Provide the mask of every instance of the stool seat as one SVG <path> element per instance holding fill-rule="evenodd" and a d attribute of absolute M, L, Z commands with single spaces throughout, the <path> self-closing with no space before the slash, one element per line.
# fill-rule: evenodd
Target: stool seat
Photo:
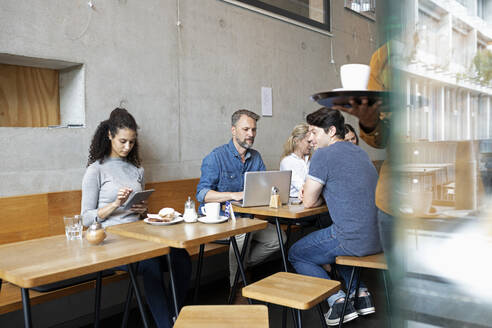
<path fill-rule="evenodd" d="M 179 314 L 178 318 L 175 323 L 174 328 L 248 328 L 252 327 L 265 328 L 269 328 L 268 309 L 265 305 L 206 305 L 204 306 L 187 306 L 183 307 Z"/>
<path fill-rule="evenodd" d="M 380 253 L 376 254 L 362 257 L 352 256 L 337 256 L 335 264 L 349 266 L 369 268 L 387 270 L 388 268 L 384 254 L 385 253 Z"/>
<path fill-rule="evenodd" d="M 265 302 L 284 306 L 300 310 L 306 310 L 311 308 L 338 291 L 341 286 L 339 281 L 330 280 L 302 275 L 293 273 L 283 272 L 279 272 L 247 286 L 242 289 L 242 293 L 245 297 Z"/>

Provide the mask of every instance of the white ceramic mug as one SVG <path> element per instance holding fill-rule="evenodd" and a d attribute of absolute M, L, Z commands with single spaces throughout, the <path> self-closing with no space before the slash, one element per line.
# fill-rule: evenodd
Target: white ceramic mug
<path fill-rule="evenodd" d="M 341 66 L 340 70 L 341 82 L 344 90 L 367 90 L 367 86 L 369 79 L 370 72 L 370 68 L 368 65 L 360 64 L 347 64 Z"/>
<path fill-rule="evenodd" d="M 219 219 L 220 209 L 220 203 L 216 202 L 212 202 L 210 203 L 205 203 L 203 207 L 202 206 L 202 211 L 209 219 L 214 220 L 214 219 L 217 220 Z"/>
<path fill-rule="evenodd" d="M 410 205 L 414 214 L 428 214 L 430 209 L 432 205 L 433 195 L 432 191 L 411 191 L 408 195 Z"/>

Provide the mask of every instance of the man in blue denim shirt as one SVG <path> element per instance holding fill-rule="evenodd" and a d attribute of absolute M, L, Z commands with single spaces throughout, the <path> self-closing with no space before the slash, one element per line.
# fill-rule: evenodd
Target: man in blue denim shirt
<path fill-rule="evenodd" d="M 259 116 L 249 110 L 241 109 L 232 114 L 231 125 L 232 138 L 229 143 L 216 148 L 202 160 L 200 181 L 197 187 L 196 199 L 202 204 L 209 202 L 223 202 L 231 200 L 239 200 L 243 199 L 244 173 L 250 171 L 265 171 L 266 169 L 260 154 L 252 148 L 256 134 L 256 126 Z M 268 228 L 251 234 L 252 246 L 248 248 L 245 264 L 246 267 L 255 265 L 263 261 L 270 255 L 279 249 L 278 239 L 275 228 L 270 223 Z M 230 283 L 232 287 L 237 265 L 234 254 L 231 249 L 229 253 Z M 241 250 L 244 241 L 244 235 L 240 235 L 235 237 Z"/>

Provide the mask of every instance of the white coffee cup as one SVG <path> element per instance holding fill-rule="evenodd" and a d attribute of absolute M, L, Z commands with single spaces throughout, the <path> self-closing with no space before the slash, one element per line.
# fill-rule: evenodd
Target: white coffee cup
<path fill-rule="evenodd" d="M 408 194 L 408 201 L 414 215 L 415 214 L 428 214 L 430 209 L 432 205 L 433 195 L 433 191 L 413 191 Z"/>
<path fill-rule="evenodd" d="M 214 220 L 214 219 L 217 220 L 219 219 L 220 209 L 220 203 L 216 202 L 211 202 L 213 203 L 205 203 L 203 207 L 202 206 L 202 211 L 209 219 Z"/>
<path fill-rule="evenodd" d="M 368 65 L 360 64 L 347 64 L 341 66 L 340 70 L 341 82 L 344 90 L 367 90 L 367 86 L 369 79 L 370 72 L 370 68 Z"/>

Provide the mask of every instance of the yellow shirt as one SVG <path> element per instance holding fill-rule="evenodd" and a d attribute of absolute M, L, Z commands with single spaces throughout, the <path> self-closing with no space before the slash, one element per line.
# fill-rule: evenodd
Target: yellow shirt
<path fill-rule="evenodd" d="M 368 85 L 368 90 L 375 90 L 379 91 L 388 90 L 390 86 L 390 69 L 388 60 L 389 50 L 388 43 L 385 43 L 372 55 L 370 63 L 370 75 Z M 381 168 L 378 183 L 376 189 L 376 194 L 375 198 L 376 206 L 381 210 L 387 213 L 391 214 L 391 181 L 392 183 L 391 172 L 388 159 L 384 161 L 384 162 Z M 386 120 L 381 120 L 373 132 L 367 133 L 361 128 L 360 131 L 360 137 L 369 145 L 376 148 L 385 148 L 387 143 L 389 128 Z"/>

